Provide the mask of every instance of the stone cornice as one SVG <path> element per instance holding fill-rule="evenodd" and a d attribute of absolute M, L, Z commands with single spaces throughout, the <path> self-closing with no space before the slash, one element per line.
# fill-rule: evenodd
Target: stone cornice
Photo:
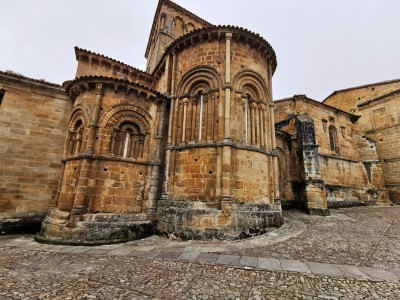
<path fill-rule="evenodd" d="M 68 94 L 73 99 L 82 92 L 89 89 L 94 88 L 97 83 L 102 83 L 106 87 L 112 88 L 117 92 L 123 88 L 124 93 L 128 94 L 135 91 L 138 95 L 142 93 L 146 93 L 146 98 L 152 98 L 156 100 L 156 101 L 168 99 L 166 96 L 146 86 L 126 80 L 111 77 L 99 76 L 82 76 L 84 77 L 79 77 L 71 81 L 66 81 L 63 86 Z"/>
<path fill-rule="evenodd" d="M 390 80 L 379 82 L 362 85 L 348 88 L 337 90 L 333 92 L 327 97 L 322 101 L 324 102 L 335 95 L 340 93 L 348 91 L 353 90 L 359 89 L 366 88 L 374 86 L 388 84 L 400 81 L 400 79 L 393 79 L 395 80 Z"/>
<path fill-rule="evenodd" d="M 5 71 L 0 71 L 0 76 L 5 78 L 9 78 L 11 80 L 19 81 L 23 81 L 31 84 L 44 86 L 48 88 L 50 88 L 62 91 L 64 90 L 62 86 L 58 84 L 48 82 L 44 80 L 40 79 L 35 79 L 28 77 L 24 76 L 20 74 L 9 71 L 3 72 Z"/>
<path fill-rule="evenodd" d="M 379 103 L 393 99 L 395 96 L 400 95 L 400 89 L 398 89 L 391 92 L 380 96 L 363 102 L 357 105 L 357 107 L 361 108 L 367 106 L 371 104 L 373 105 L 374 104 Z"/>
<path fill-rule="evenodd" d="M 64 162 L 64 163 L 68 161 L 78 160 L 85 159 L 95 160 L 104 161 L 112 161 L 128 163 L 134 164 L 154 166 L 158 166 L 162 163 L 158 161 L 149 161 L 151 162 L 143 161 L 139 161 L 126 158 L 123 158 L 115 156 L 99 155 L 87 154 L 83 153 L 83 154 L 72 156 L 67 157 L 61 160 Z"/>
<path fill-rule="evenodd" d="M 164 54 L 159 61 L 152 74 L 154 76 L 162 65 L 162 63 L 167 56 L 172 52 L 176 52 L 194 45 L 197 43 L 204 42 L 211 40 L 218 40 L 224 38 L 227 33 L 232 33 L 232 41 L 242 41 L 257 49 L 265 55 L 267 59 L 272 60 L 272 64 L 273 72 L 275 72 L 277 66 L 276 55 L 274 50 L 270 44 L 261 36 L 247 29 L 240 27 L 228 25 L 219 25 L 211 27 L 196 29 L 184 35 L 176 40 L 167 47 Z"/>
<path fill-rule="evenodd" d="M 214 143 L 204 143 L 184 144 L 177 146 L 168 145 L 166 146 L 166 150 L 180 150 L 198 148 L 212 148 L 228 146 L 232 147 L 236 149 L 241 149 L 261 153 L 268 155 L 276 155 L 275 151 L 270 152 L 265 149 L 261 148 L 259 148 L 247 145 L 242 145 L 230 142 L 216 142 Z"/>
<path fill-rule="evenodd" d="M 322 102 L 317 101 L 313 99 L 309 98 L 305 95 L 295 95 L 292 97 L 276 100 L 274 100 L 275 107 L 279 106 L 281 102 L 282 103 L 290 101 L 296 101 L 300 102 L 302 101 L 310 103 L 317 106 L 326 108 L 327 109 L 331 110 L 336 113 L 339 112 L 349 117 L 350 119 L 353 123 L 361 117 L 359 115 L 355 115 L 351 113 L 347 112 L 335 107 L 329 105 Z"/>
<path fill-rule="evenodd" d="M 148 73 L 146 72 L 133 67 L 117 60 L 109 57 L 102 54 L 97 53 L 77 47 L 75 47 L 75 53 L 77 62 L 78 61 L 82 60 L 83 57 L 91 58 L 91 59 L 95 58 L 99 61 L 105 61 L 111 65 L 118 66 L 120 70 L 125 71 L 126 71 L 127 75 L 131 76 L 135 74 L 153 83 L 155 83 L 155 79 Z"/>

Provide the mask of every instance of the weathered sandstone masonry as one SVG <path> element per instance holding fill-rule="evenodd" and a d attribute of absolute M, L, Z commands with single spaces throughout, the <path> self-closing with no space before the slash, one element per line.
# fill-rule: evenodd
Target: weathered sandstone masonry
<path fill-rule="evenodd" d="M 54 198 L 62 168 L 60 158 L 67 129 L 68 117 L 72 104 L 70 99 L 61 86 L 40 80 L 35 80 L 10 72 L 0 72 L 0 188 L 0 232 L 37 231 L 43 218 Z"/>
<path fill-rule="evenodd" d="M 170 79 L 159 81 L 157 89 L 169 91 L 172 98 L 170 125 L 166 155 L 166 165 L 163 189 L 158 211 L 159 217 L 158 228 L 161 232 L 172 233 L 184 238 L 236 238 L 264 232 L 267 227 L 280 225 L 282 221 L 280 206 L 275 203 L 279 196 L 274 174 L 276 170 L 276 157 L 273 151 L 275 144 L 271 87 L 272 74 L 276 64 L 274 52 L 266 41 L 245 30 L 229 26 L 220 26 L 200 29 L 187 34 L 170 45 L 154 72 L 161 78 L 171 75 Z"/>
<path fill-rule="evenodd" d="M 302 95 L 297 95 L 292 98 L 284 99 L 276 102 L 277 129 L 282 132 L 280 146 L 278 150 L 281 169 L 283 175 L 281 187 L 283 193 L 286 197 L 283 201 L 300 203 L 312 213 L 321 214 L 328 214 L 327 208 L 350 206 L 370 203 L 377 204 L 388 203 L 389 199 L 387 191 L 384 186 L 384 181 L 381 164 L 377 152 L 375 141 L 363 135 L 355 123 L 360 117 L 312 100 Z"/>
<path fill-rule="evenodd" d="M 132 82 L 104 76 L 83 76 L 66 83 L 65 87 L 74 103 L 69 125 L 69 133 L 65 142 L 63 158 L 64 166 L 63 175 L 54 207 L 43 223 L 40 240 L 62 243 L 73 243 L 89 244 L 121 241 L 151 235 L 154 231 L 153 221 L 160 177 L 162 139 L 165 133 L 165 117 L 168 103 L 164 97 L 153 90 Z"/>

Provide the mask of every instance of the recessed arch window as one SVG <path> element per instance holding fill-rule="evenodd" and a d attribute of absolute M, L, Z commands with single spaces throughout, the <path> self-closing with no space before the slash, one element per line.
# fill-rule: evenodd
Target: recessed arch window
<path fill-rule="evenodd" d="M 330 126 L 328 132 L 329 136 L 330 150 L 333 152 L 339 153 L 338 150 L 337 132 L 336 128 L 334 126 Z"/>
<path fill-rule="evenodd" d="M 76 155 L 80 153 L 82 142 L 84 126 L 82 120 L 78 119 L 75 123 L 72 129 L 69 133 L 68 152 L 67 150 L 68 155 Z"/>
<path fill-rule="evenodd" d="M 113 130 L 111 138 L 110 149 L 110 154 L 124 158 L 136 159 L 143 156 L 143 149 L 145 138 L 145 134 L 141 133 L 137 125 L 129 122 L 130 123 L 124 123 L 118 128 Z"/>
<path fill-rule="evenodd" d="M 173 34 L 175 37 L 179 37 L 183 35 L 184 33 L 184 24 L 183 20 L 179 17 L 177 17 L 174 19 L 173 28 Z"/>

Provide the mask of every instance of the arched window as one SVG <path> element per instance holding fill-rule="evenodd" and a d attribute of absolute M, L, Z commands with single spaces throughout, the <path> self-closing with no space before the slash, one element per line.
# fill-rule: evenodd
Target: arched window
<path fill-rule="evenodd" d="M 143 149 L 145 138 L 145 136 L 142 132 L 141 134 L 139 128 L 135 124 L 131 123 L 124 123 L 117 129 L 113 130 L 111 139 L 110 148 L 110 154 L 124 158 L 136 159 L 143 156 Z"/>
<path fill-rule="evenodd" d="M 186 30 L 187 28 L 186 32 L 190 32 L 194 30 L 195 28 L 194 24 L 190 22 L 187 24 Z"/>
<path fill-rule="evenodd" d="M 329 129 L 329 136 L 330 150 L 333 152 L 339 153 L 338 152 L 337 133 L 336 128 L 334 126 L 330 126 Z"/>
<path fill-rule="evenodd" d="M 78 119 L 72 128 L 73 128 L 69 133 L 69 135 L 68 152 L 67 150 L 68 155 L 76 155 L 80 153 L 81 146 L 82 142 L 83 132 L 84 127 L 82 121 L 83 120 Z"/>
<path fill-rule="evenodd" d="M 176 17 L 174 20 L 173 30 L 173 34 L 175 37 L 179 37 L 183 35 L 184 31 L 184 24 L 183 20 L 179 17 Z"/>

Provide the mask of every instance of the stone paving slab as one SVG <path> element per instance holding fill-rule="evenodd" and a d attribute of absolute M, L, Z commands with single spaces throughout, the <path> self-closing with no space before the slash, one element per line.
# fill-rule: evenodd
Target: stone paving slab
<path fill-rule="evenodd" d="M 135 250 L 133 247 L 126 246 L 122 246 L 120 247 L 119 247 L 110 251 L 108 254 L 110 255 L 114 255 L 123 256 L 128 254 Z"/>
<path fill-rule="evenodd" d="M 306 273 L 310 273 L 310 269 L 308 267 L 306 263 L 299 261 L 283 259 L 280 259 L 280 262 L 282 270 L 297 272 Z"/>
<path fill-rule="evenodd" d="M 217 264 L 228 265 L 232 265 L 232 264 L 236 265 L 240 265 L 240 260 L 241 256 L 235 255 L 225 255 L 221 254 L 223 255 L 219 255 L 216 261 Z"/>
<path fill-rule="evenodd" d="M 273 258 L 269 258 L 259 257 L 259 268 L 270 270 L 282 270 L 281 264 L 279 259 Z"/>
<path fill-rule="evenodd" d="M 306 263 L 309 268 L 311 272 L 311 273 L 324 275 L 331 276 L 335 276 L 342 277 L 345 275 L 344 274 L 336 265 L 323 263 L 313 262 L 308 262 Z"/>
<path fill-rule="evenodd" d="M 159 254 L 154 257 L 156 258 L 165 259 L 174 260 L 178 260 L 183 254 L 183 252 L 160 252 Z"/>
<path fill-rule="evenodd" d="M 159 254 L 159 252 L 149 251 L 136 251 L 136 250 L 127 254 L 127 256 L 143 257 L 148 258 L 153 258 Z"/>
<path fill-rule="evenodd" d="M 201 252 L 198 252 L 192 251 L 190 252 L 184 252 L 182 256 L 179 258 L 180 260 L 195 261 L 197 259 Z"/>
<path fill-rule="evenodd" d="M 259 264 L 258 257 L 243 256 L 242 255 L 240 259 L 240 264 L 243 266 L 259 268 Z"/>
<path fill-rule="evenodd" d="M 359 267 L 350 265 L 337 265 L 337 267 L 346 275 L 344 276 L 357 277 L 365 278 L 369 278 L 371 277 L 367 274 L 361 271 Z"/>
<path fill-rule="evenodd" d="M 398 277 L 390 272 L 383 269 L 374 268 L 366 267 L 360 267 L 360 270 L 366 273 L 371 277 L 377 279 L 391 281 L 397 281 L 398 279 Z"/>

